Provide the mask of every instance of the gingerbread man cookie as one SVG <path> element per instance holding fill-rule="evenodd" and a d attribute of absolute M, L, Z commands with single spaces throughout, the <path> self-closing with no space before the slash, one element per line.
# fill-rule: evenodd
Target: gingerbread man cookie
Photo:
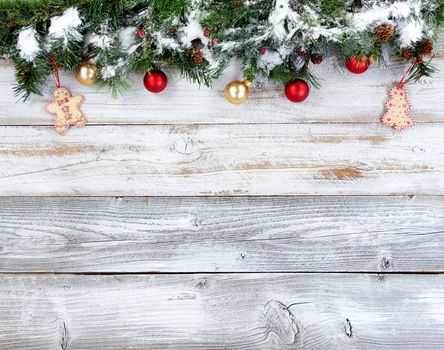
<path fill-rule="evenodd" d="M 84 127 L 88 121 L 80 109 L 80 105 L 84 102 L 84 97 L 81 95 L 72 96 L 69 90 L 63 87 L 59 87 L 55 89 L 53 95 L 56 101 L 46 104 L 46 111 L 50 114 L 55 115 L 55 120 L 54 125 L 57 132 L 62 135 L 65 134 L 70 125 L 75 125 L 78 127 Z"/>

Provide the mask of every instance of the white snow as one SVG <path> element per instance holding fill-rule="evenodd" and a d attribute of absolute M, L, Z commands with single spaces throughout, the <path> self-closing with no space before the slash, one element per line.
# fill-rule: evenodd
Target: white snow
<path fill-rule="evenodd" d="M 201 40 L 204 45 L 206 45 L 209 43 L 209 39 L 203 35 L 203 29 L 201 25 L 198 20 L 198 14 L 196 11 L 192 11 L 188 16 L 187 21 L 187 25 L 179 29 L 178 32 L 180 42 L 186 47 L 191 47 L 192 45 L 191 41 L 197 38 Z"/>
<path fill-rule="evenodd" d="M 397 19 L 408 18 L 411 14 L 418 15 L 420 14 L 421 5 L 421 1 L 417 1 L 415 0 L 413 1 L 408 1 L 404 2 L 398 1 L 392 4 L 391 7 L 391 16 Z"/>
<path fill-rule="evenodd" d="M 282 60 L 284 60 L 284 58 L 287 58 L 290 54 L 294 52 L 295 48 L 294 45 L 282 44 L 277 50 Z M 270 56 L 266 59 L 270 60 Z M 267 56 L 266 53 L 265 55 Z M 277 59 L 276 57 L 275 59 Z"/>
<path fill-rule="evenodd" d="M 226 41 L 218 44 L 218 46 L 221 50 L 223 52 L 231 52 L 239 47 L 242 43 L 238 41 Z"/>
<path fill-rule="evenodd" d="M 112 46 L 114 39 L 113 37 L 106 35 L 94 33 L 88 33 L 86 36 L 85 40 L 85 44 L 88 45 L 92 45 L 102 50 L 106 49 Z"/>
<path fill-rule="evenodd" d="M 131 27 L 126 27 L 120 30 L 118 34 L 120 44 L 122 48 L 126 50 L 136 43 L 136 33 L 137 29 L 136 27 L 130 26 Z"/>
<path fill-rule="evenodd" d="M 50 39 L 62 39 L 64 46 L 68 44 L 69 39 L 72 39 L 76 41 L 82 41 L 82 36 L 78 30 L 78 28 L 82 23 L 79 12 L 76 8 L 68 8 L 61 16 L 57 16 L 51 19 L 51 23 L 49 28 L 48 33 Z"/>
<path fill-rule="evenodd" d="M 386 23 L 391 17 L 397 20 L 406 19 L 413 15 L 417 15 L 420 13 L 421 3 L 419 0 L 410 0 L 406 1 L 396 1 L 392 4 L 387 4 L 375 5 L 358 13 L 350 14 L 350 19 L 352 20 L 355 27 L 358 31 L 366 30 L 377 24 Z"/>
<path fill-rule="evenodd" d="M 258 66 L 262 68 L 268 72 L 270 71 L 277 66 L 283 63 L 283 60 L 280 54 L 276 51 L 271 50 L 267 50 L 265 54 L 260 56 L 258 59 Z"/>
<path fill-rule="evenodd" d="M 302 41 L 309 40 L 318 40 L 321 36 L 332 41 L 338 41 L 344 32 L 343 28 L 336 25 L 333 27 L 328 27 L 332 24 L 324 24 L 322 20 L 321 21 L 318 14 L 313 8 L 308 5 L 303 5 L 303 12 L 299 14 L 291 8 L 289 0 L 276 0 L 275 6 L 269 17 L 268 21 L 271 26 L 272 34 L 277 41 L 283 42 L 292 39 L 296 32 L 300 32 L 303 39 Z"/>
<path fill-rule="evenodd" d="M 408 0 L 406 1 L 396 1 L 391 4 L 373 5 L 373 6 L 358 13 L 350 15 L 350 18 L 355 26 L 355 30 L 359 31 L 370 30 L 377 25 L 384 23 L 392 23 L 397 26 L 397 32 L 399 35 L 399 39 L 402 46 L 407 46 L 421 39 L 424 33 L 427 29 L 424 21 L 420 18 L 421 14 L 421 0 Z"/>
<path fill-rule="evenodd" d="M 101 69 L 101 75 L 104 80 L 114 77 L 120 71 L 121 71 L 125 64 L 125 60 L 122 58 L 120 58 L 117 62 L 116 64 L 106 66 Z"/>
<path fill-rule="evenodd" d="M 336 42 L 339 41 L 344 31 L 343 29 L 338 27 L 332 28 L 328 28 L 321 26 L 314 26 L 316 27 L 311 27 L 306 30 L 304 34 L 304 37 L 313 40 L 318 40 L 321 36 L 325 38 L 330 41 Z"/>
<path fill-rule="evenodd" d="M 18 36 L 17 47 L 18 52 L 19 50 L 19 56 L 23 59 L 29 62 L 33 62 L 37 55 L 40 50 L 40 46 L 37 37 L 37 33 L 35 29 L 30 27 L 21 30 Z"/>
<path fill-rule="evenodd" d="M 268 21 L 272 25 L 274 38 L 275 37 L 278 41 L 282 41 L 293 36 L 294 32 L 298 30 L 302 27 L 303 23 L 298 13 L 297 13 L 290 7 L 289 0 L 276 0 L 275 6 L 272 12 L 270 13 Z M 286 23 L 288 27 L 289 33 L 286 27 Z"/>
<path fill-rule="evenodd" d="M 119 43 L 122 49 L 126 51 L 128 55 L 129 56 L 133 54 L 142 44 L 142 42 L 137 42 L 136 38 L 136 34 L 137 28 L 132 26 L 128 27 L 126 27 L 120 30 L 118 34 L 119 38 Z"/>
<path fill-rule="evenodd" d="M 181 49 L 179 43 L 174 40 L 174 39 L 163 36 L 161 32 L 156 32 L 152 34 L 153 36 L 156 40 L 156 44 L 158 53 L 161 54 L 165 49 L 169 49 L 175 51 L 180 51 Z"/>
<path fill-rule="evenodd" d="M 208 63 L 209 64 L 208 67 L 210 70 L 218 68 L 220 64 L 220 61 L 214 57 L 213 53 L 206 47 L 201 50 L 203 55 L 205 59 Z"/>
<path fill-rule="evenodd" d="M 423 34 L 424 23 L 419 18 L 418 20 L 404 21 L 399 24 L 397 30 L 399 34 L 399 39 L 402 46 L 408 46 L 422 38 Z"/>

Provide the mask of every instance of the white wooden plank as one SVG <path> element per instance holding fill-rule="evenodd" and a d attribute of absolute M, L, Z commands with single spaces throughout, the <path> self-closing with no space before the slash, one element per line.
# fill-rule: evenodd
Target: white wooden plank
<path fill-rule="evenodd" d="M 3 350 L 34 349 L 44 350 L 63 349 L 77 350 L 102 349 L 112 350 L 181 349 L 286 349 L 321 350 L 369 349 L 440 350 L 444 347 L 444 277 L 439 275 L 333 275 L 315 274 L 295 275 L 283 274 L 265 275 L 238 275 L 76 276 L 0 276 L 0 346 Z"/>
<path fill-rule="evenodd" d="M 407 271 L 444 271 L 444 197 L 288 197 L 178 198 L 6 198 L 0 201 L 0 272 L 230 272 L 289 271 L 380 271 L 384 272 Z"/>
<path fill-rule="evenodd" d="M 0 127 L 0 195 L 20 196 L 45 195 L 133 195 L 137 196 L 152 195 L 294 195 L 411 194 L 444 195 L 444 124 L 424 124 L 400 134 L 392 132 L 389 128 L 374 124 L 354 124 L 276 125 L 167 126 L 92 126 L 81 129 L 73 128 L 65 138 L 57 135 L 51 127 Z"/>
<path fill-rule="evenodd" d="M 62 83 L 74 92 L 85 94 L 86 100 L 83 108 L 91 124 L 154 124 L 197 123 L 286 123 L 313 122 L 378 122 L 383 112 L 383 104 L 386 100 L 388 91 L 394 83 L 400 80 L 407 66 L 399 62 L 387 67 L 373 67 L 365 74 L 356 76 L 344 71 L 342 65 L 332 58 L 321 65 L 314 67 L 314 72 L 321 78 L 322 88 L 318 90 L 312 89 L 310 97 L 306 102 L 299 104 L 290 103 L 284 96 L 282 86 L 264 85 L 254 90 L 249 101 L 244 106 L 231 106 L 223 98 L 223 88 L 227 82 L 239 78 L 239 69 L 235 66 L 222 78 L 214 84 L 213 90 L 186 82 L 174 76 L 170 76 L 170 85 L 165 93 L 158 95 L 149 94 L 143 87 L 141 75 L 133 77 L 133 87 L 120 98 L 114 100 L 106 89 L 98 90 L 94 87 L 85 87 L 78 84 L 71 74 L 62 74 Z M 17 98 L 13 96 L 14 74 L 12 67 L 7 62 L 0 66 L 0 125 L 50 125 L 53 118 L 44 111 L 44 105 L 52 99 L 53 81 L 49 80 L 43 97 L 32 97 L 28 103 L 16 103 Z M 442 97 L 444 84 L 444 58 L 438 58 L 435 63 L 440 70 L 432 79 L 424 79 L 421 83 L 408 85 L 415 116 L 418 122 L 444 122 L 444 101 Z"/>

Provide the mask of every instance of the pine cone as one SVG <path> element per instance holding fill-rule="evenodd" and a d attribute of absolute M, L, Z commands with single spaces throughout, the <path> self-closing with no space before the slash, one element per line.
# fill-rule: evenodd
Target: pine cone
<path fill-rule="evenodd" d="M 406 61 L 409 61 L 414 58 L 415 54 L 415 50 L 413 47 L 409 46 L 401 48 L 400 54 L 402 58 Z"/>
<path fill-rule="evenodd" d="M 433 43 L 431 39 L 424 39 L 420 44 L 420 55 L 423 56 L 429 56 L 432 54 L 433 48 Z"/>
<path fill-rule="evenodd" d="M 303 58 L 301 59 L 306 59 L 310 57 L 310 53 L 309 51 L 301 50 L 299 51 L 298 52 L 299 57 Z"/>
<path fill-rule="evenodd" d="M 310 56 L 311 62 L 314 64 L 321 64 L 323 60 L 323 58 L 322 54 L 318 53 L 312 53 Z"/>
<path fill-rule="evenodd" d="M 201 50 L 197 48 L 192 48 L 191 55 L 191 57 L 194 63 L 199 64 L 203 61 L 204 57 L 204 56 Z"/>
<path fill-rule="evenodd" d="M 385 43 L 389 41 L 393 35 L 395 30 L 395 26 L 394 25 L 390 23 L 385 23 L 387 24 L 382 24 L 377 26 L 374 32 L 379 41 Z"/>

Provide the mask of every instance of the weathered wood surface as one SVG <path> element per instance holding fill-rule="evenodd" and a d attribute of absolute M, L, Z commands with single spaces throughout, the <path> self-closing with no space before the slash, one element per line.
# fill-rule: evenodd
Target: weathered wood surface
<path fill-rule="evenodd" d="M 444 124 L 425 124 L 401 134 L 394 133 L 388 128 L 378 125 L 343 124 L 289 125 L 272 125 L 164 126 L 91 126 L 81 129 L 73 128 L 66 137 L 59 137 L 51 127 L 0 127 L 0 155 L 2 162 L 0 173 L 0 195 L 22 196 L 41 195 L 186 195 L 300 195 L 411 194 L 444 195 Z"/>
<path fill-rule="evenodd" d="M 230 106 L 223 97 L 223 88 L 228 81 L 239 78 L 239 71 L 235 66 L 219 81 L 215 82 L 213 90 L 198 86 L 170 76 L 170 84 L 165 93 L 157 95 L 148 93 L 142 86 L 142 76 L 135 76 L 132 89 L 124 93 L 121 98 L 113 99 L 106 89 L 98 90 L 94 87 L 87 87 L 79 85 L 70 73 L 62 75 L 62 82 L 74 93 L 82 93 L 87 98 L 83 108 L 91 124 L 167 124 L 202 123 L 206 124 L 223 123 L 293 123 L 306 122 L 377 123 L 384 110 L 383 105 L 387 98 L 388 91 L 402 76 L 407 68 L 406 64 L 394 63 L 387 67 L 373 67 L 365 74 L 357 76 L 344 71 L 340 63 L 333 60 L 327 60 L 323 65 L 313 67 L 314 71 L 322 80 L 322 88 L 318 90 L 312 88 L 309 100 L 299 104 L 290 103 L 284 96 L 282 86 L 265 85 L 252 91 L 250 100 L 244 106 Z M 8 63 L 3 62 L 0 66 L 0 125 L 52 125 L 52 117 L 44 111 L 44 104 L 51 100 L 54 87 L 53 81 L 49 79 L 43 97 L 33 97 L 26 103 L 16 102 L 12 89 L 15 82 L 13 69 Z M 410 99 L 413 105 L 413 112 L 418 122 L 444 122 L 444 100 L 442 96 L 442 86 L 444 86 L 444 58 L 440 58 L 435 61 L 440 71 L 431 79 L 424 79 L 420 83 L 408 85 Z"/>
<path fill-rule="evenodd" d="M 47 86 L 44 98 L 34 97 L 24 105 L 12 96 L 13 71 L 8 63 L 0 62 L 0 174 L 0 196 L 64 196 L 68 197 L 0 197 L 0 296 L 0 350 L 177 349 L 298 349 L 309 350 L 444 349 L 444 196 L 444 59 L 441 54 L 436 62 L 441 71 L 433 78 L 408 87 L 418 126 L 399 135 L 378 124 L 389 87 L 400 78 L 407 67 L 398 63 L 385 68 L 373 68 L 361 77 L 346 73 L 332 60 L 314 68 L 323 80 L 321 90 L 312 90 L 309 101 L 295 105 L 284 99 L 281 86 L 256 89 L 247 103 L 241 107 L 230 106 L 223 98 L 222 90 L 227 81 L 240 78 L 235 68 L 208 90 L 171 77 L 169 89 L 162 95 L 148 95 L 136 76 L 133 88 L 115 101 L 107 91 L 79 86 L 72 76 L 62 75 L 62 82 L 74 92 L 86 94 L 84 109 L 92 125 L 84 129 L 73 128 L 66 137 L 57 136 L 43 107 L 51 99 L 52 81 Z M 252 195 L 310 195 L 306 197 L 248 197 Z M 143 197 L 150 196 L 203 196 L 198 198 L 178 197 Z M 142 197 L 78 197 L 73 196 L 138 196 Z M 143 275 L 122 275 L 116 273 L 143 273 Z"/>
<path fill-rule="evenodd" d="M 195 272 L 322 271 L 326 272 L 343 271 L 379 271 L 384 272 L 407 271 L 444 271 L 444 197 L 311 197 L 289 198 L 282 197 L 244 198 L 5 198 L 0 201 L 0 272 Z"/>
<path fill-rule="evenodd" d="M 88 276 L 48 276 L 6 275 L 0 276 L 0 346 L 2 350 L 33 349 L 45 350 L 62 349 L 76 350 L 101 349 L 113 350 L 132 349 L 140 350 L 153 349 L 271 349 L 335 350 L 356 349 L 400 349 L 407 350 L 430 349 L 444 349 L 444 275 L 376 275 L 262 274 L 224 275 Z"/>

